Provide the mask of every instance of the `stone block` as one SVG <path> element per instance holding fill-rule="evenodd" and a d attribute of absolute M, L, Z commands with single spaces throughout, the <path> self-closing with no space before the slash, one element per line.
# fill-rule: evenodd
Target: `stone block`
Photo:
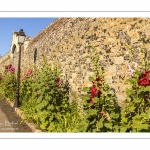
<path fill-rule="evenodd" d="M 106 67 L 108 68 L 107 71 L 110 76 L 111 74 L 111 76 L 116 74 L 116 66 L 114 65 Z M 104 69 L 105 69 L 105 68 L 104 67 Z"/>
<path fill-rule="evenodd" d="M 112 82 L 112 76 L 106 76 L 104 77 L 107 84 L 111 84 Z"/>
<path fill-rule="evenodd" d="M 115 64 L 123 64 L 124 60 L 124 57 L 115 57 Z"/>

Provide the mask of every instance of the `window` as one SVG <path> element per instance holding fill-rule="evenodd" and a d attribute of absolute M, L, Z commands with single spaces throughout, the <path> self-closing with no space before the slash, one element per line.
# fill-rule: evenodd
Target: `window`
<path fill-rule="evenodd" d="M 37 48 L 35 48 L 34 51 L 34 64 L 36 62 L 37 54 Z"/>
<path fill-rule="evenodd" d="M 16 46 L 14 47 L 13 56 L 13 63 L 15 69 L 16 67 Z"/>

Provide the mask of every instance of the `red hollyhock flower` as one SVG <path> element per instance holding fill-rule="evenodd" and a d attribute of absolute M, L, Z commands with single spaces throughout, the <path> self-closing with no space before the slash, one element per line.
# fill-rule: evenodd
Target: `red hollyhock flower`
<path fill-rule="evenodd" d="M 149 70 L 145 70 L 145 74 L 149 74 L 150 72 Z"/>
<path fill-rule="evenodd" d="M 141 84 L 144 85 L 149 85 L 149 79 L 146 77 L 145 77 L 141 79 Z"/>
<path fill-rule="evenodd" d="M 93 99 L 95 95 L 91 94 L 90 96 L 90 100 L 92 97 Z"/>
<path fill-rule="evenodd" d="M 97 76 L 96 81 L 101 81 L 101 79 L 102 78 L 98 77 Z"/>
<path fill-rule="evenodd" d="M 142 81 L 140 80 L 138 80 L 138 86 L 142 86 Z"/>
<path fill-rule="evenodd" d="M 94 104 L 93 103 L 93 100 L 91 99 L 90 98 L 90 103 Z"/>
<path fill-rule="evenodd" d="M 90 90 L 91 95 L 94 96 L 96 95 L 96 92 L 97 90 L 95 86 L 93 86 Z"/>
<path fill-rule="evenodd" d="M 148 77 L 148 74 L 144 73 L 140 76 L 142 76 L 142 78 Z"/>

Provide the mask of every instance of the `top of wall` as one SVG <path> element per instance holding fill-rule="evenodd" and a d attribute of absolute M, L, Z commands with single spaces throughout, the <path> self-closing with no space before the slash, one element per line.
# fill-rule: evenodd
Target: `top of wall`
<path fill-rule="evenodd" d="M 1 57 L 0 58 L 0 64 L 7 59 L 10 55 L 10 51 L 9 50 L 6 54 Z"/>
<path fill-rule="evenodd" d="M 57 18 L 56 20 L 51 23 L 47 26 L 34 37 L 31 39 L 27 47 L 27 49 L 33 46 L 35 43 L 41 41 L 44 37 L 45 39 L 46 34 L 48 36 L 49 35 L 53 33 L 53 32 L 58 30 L 62 27 L 68 22 L 74 19 L 72 18 Z"/>

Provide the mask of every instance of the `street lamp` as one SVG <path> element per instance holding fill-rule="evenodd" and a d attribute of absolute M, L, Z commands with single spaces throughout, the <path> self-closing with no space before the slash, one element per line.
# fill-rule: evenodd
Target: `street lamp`
<path fill-rule="evenodd" d="M 19 54 L 18 63 L 17 78 L 17 82 L 16 95 L 16 99 L 13 107 L 16 108 L 18 108 L 19 104 L 19 100 L 20 94 L 19 94 L 20 80 L 20 71 L 21 57 L 21 47 L 24 42 L 25 38 L 26 35 L 24 34 L 23 29 L 20 29 L 19 33 L 17 35 L 17 42 L 19 46 Z"/>

